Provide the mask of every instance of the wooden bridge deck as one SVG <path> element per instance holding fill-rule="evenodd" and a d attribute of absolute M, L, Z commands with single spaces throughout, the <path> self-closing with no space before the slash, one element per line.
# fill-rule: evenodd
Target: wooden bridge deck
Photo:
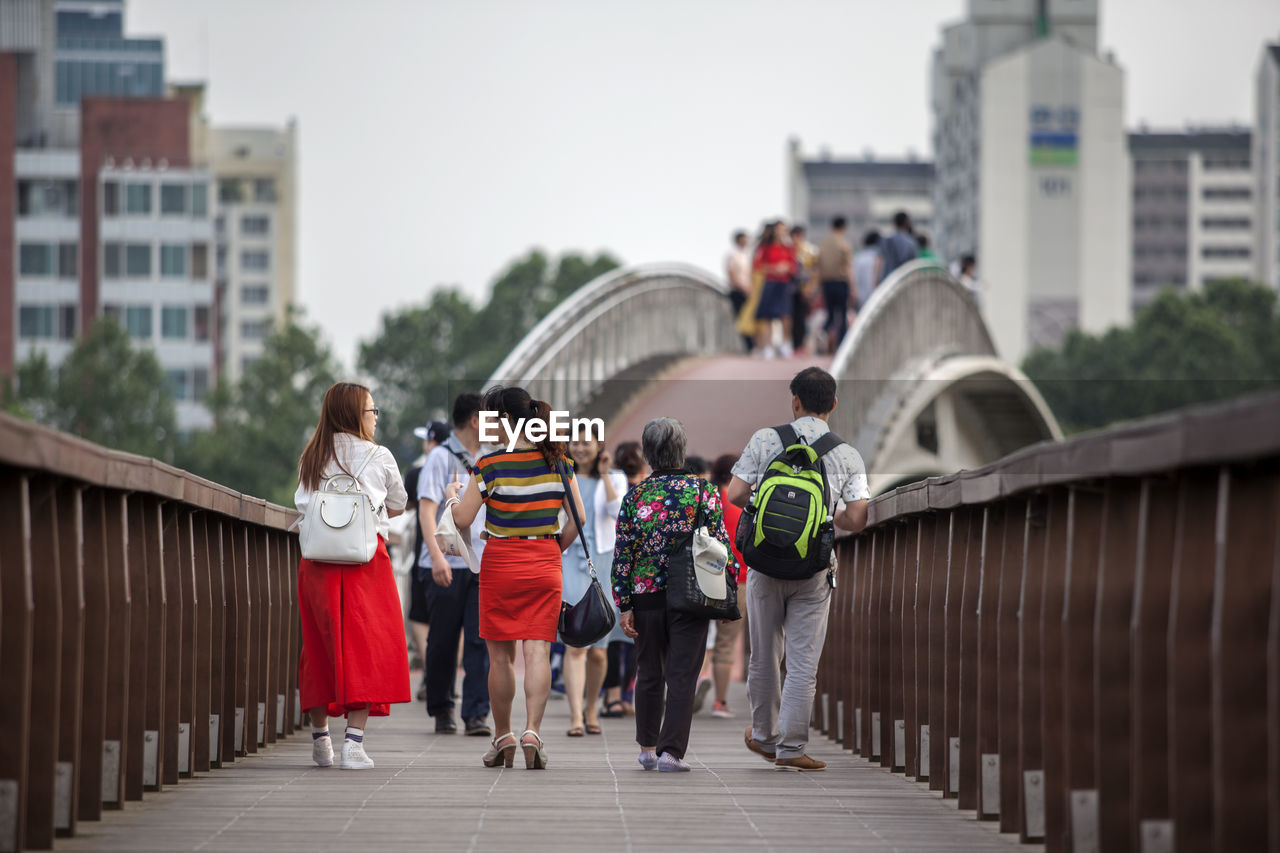
<path fill-rule="evenodd" d="M 742 684 L 735 684 L 736 719 L 717 720 L 704 711 L 695 718 L 688 759 L 695 769 L 689 774 L 644 773 L 635 762 L 633 718 L 603 720 L 603 736 L 567 739 L 567 704 L 551 701 L 545 727 L 551 768 L 545 772 L 525 771 L 520 755 L 510 771 L 481 767 L 484 739 L 433 734 L 421 704 L 396 706 L 392 716 L 371 721 L 365 742 L 378 767 L 362 773 L 318 768 L 310 762 L 310 741 L 305 731 L 212 774 L 199 774 L 94 822 L 80 823 L 77 837 L 57 840 L 58 851 L 347 851 L 351 850 L 550 851 L 731 850 L 982 851 L 1039 850 L 998 834 L 993 823 L 980 823 L 916 784 L 847 754 L 817 734 L 809 752 L 831 763 L 827 772 L 804 774 L 776 770 L 743 748 L 745 694 Z"/>

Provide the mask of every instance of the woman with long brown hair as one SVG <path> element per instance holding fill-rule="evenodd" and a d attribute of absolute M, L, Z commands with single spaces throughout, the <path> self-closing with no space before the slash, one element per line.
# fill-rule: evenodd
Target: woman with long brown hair
<path fill-rule="evenodd" d="M 565 459 L 566 445 L 547 438 L 531 441 L 525 429 L 515 432 L 520 421 L 550 423 L 551 409 L 547 403 L 533 400 L 524 388 L 499 386 L 486 392 L 483 412 L 495 412 L 502 426 L 504 448 L 514 439 L 514 451 L 500 450 L 479 458 L 471 485 L 457 500 L 462 483 L 454 482 L 445 491 L 457 527 L 468 527 L 484 504 L 486 543 L 481 560 L 479 600 L 481 637 L 486 640 L 490 658 L 489 691 L 496 736 L 481 761 L 486 767 L 512 766 L 516 747 L 524 751 L 526 769 L 546 769 L 547 757 L 540 729 L 551 684 L 549 650 L 556 638 L 562 598 L 561 554 L 579 535 L 571 513 L 562 529 L 559 514 L 567 495 L 574 501 L 579 519 L 585 512 L 572 468 Z M 526 728 L 518 740 L 510 726 L 515 690 L 516 641 L 522 641 L 525 668 Z"/>
<path fill-rule="evenodd" d="M 410 701 L 407 653 L 398 591 L 386 546 L 390 518 L 402 514 L 408 499 L 395 459 L 389 450 L 373 442 L 379 411 L 367 386 L 340 381 L 328 389 L 323 400 L 319 423 L 299 462 L 299 483 L 295 496 L 295 507 L 305 516 L 310 510 L 311 497 L 326 478 L 344 473 L 355 478 L 377 512 L 378 546 L 372 560 L 362 565 L 344 565 L 301 559 L 298 574 L 298 596 L 302 634 L 299 682 L 301 707 L 310 714 L 313 739 L 313 760 L 321 767 L 333 765 L 333 751 L 327 717 L 345 715 L 348 721 L 339 765 L 344 769 L 367 769 L 375 766 L 363 748 L 364 728 L 368 716 L 387 716 L 390 704 Z"/>

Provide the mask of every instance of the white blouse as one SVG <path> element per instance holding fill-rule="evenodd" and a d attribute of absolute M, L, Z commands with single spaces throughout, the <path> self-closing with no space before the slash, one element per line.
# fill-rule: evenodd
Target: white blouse
<path fill-rule="evenodd" d="M 628 484 L 625 473 L 617 469 L 612 469 L 607 473 L 618 497 L 613 501 L 607 501 L 603 482 L 595 489 L 594 504 L 594 521 L 596 546 L 601 554 L 614 550 L 616 540 L 615 531 L 622 501 L 628 490 Z"/>
<path fill-rule="evenodd" d="M 324 478 L 346 471 L 355 474 L 364 465 L 358 479 L 361 490 L 369 496 L 372 507 L 383 509 L 377 513 L 377 531 L 385 540 L 389 537 L 390 520 L 386 510 L 402 510 L 406 507 L 408 498 L 396 461 L 388 449 L 347 433 L 337 433 L 334 438 L 335 462 L 341 462 L 341 467 L 332 460 L 324 471 Z M 299 482 L 295 495 L 295 506 L 304 516 L 309 508 L 312 491 Z"/>

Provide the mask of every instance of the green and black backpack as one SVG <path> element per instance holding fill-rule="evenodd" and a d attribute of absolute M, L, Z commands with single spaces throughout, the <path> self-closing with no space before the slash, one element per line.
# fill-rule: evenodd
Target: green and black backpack
<path fill-rule="evenodd" d="M 734 542 L 750 568 L 779 579 L 806 579 L 827 569 L 834 540 L 834 525 L 830 515 L 830 490 L 822 457 L 844 442 L 830 431 L 810 445 L 801 440 L 792 426 L 787 424 L 774 428 L 785 449 L 769 463 L 741 516 Z"/>

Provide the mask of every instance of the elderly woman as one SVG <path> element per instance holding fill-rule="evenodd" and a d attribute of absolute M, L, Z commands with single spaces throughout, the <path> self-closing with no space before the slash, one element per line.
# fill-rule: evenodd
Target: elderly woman
<path fill-rule="evenodd" d="M 689 543 L 701 503 L 705 522 L 711 534 L 728 546 L 719 493 L 706 481 L 685 471 L 686 436 L 681 422 L 667 417 L 648 422 L 642 434 L 642 452 L 653 473 L 635 486 L 624 498 L 618 519 L 612 579 L 614 597 L 620 608 L 623 631 L 635 639 L 637 648 L 636 719 L 639 762 L 644 769 L 665 772 L 690 771 L 690 766 L 683 760 L 688 744 L 696 683 L 703 659 L 709 620 L 667 610 L 666 599 L 668 555 Z"/>

